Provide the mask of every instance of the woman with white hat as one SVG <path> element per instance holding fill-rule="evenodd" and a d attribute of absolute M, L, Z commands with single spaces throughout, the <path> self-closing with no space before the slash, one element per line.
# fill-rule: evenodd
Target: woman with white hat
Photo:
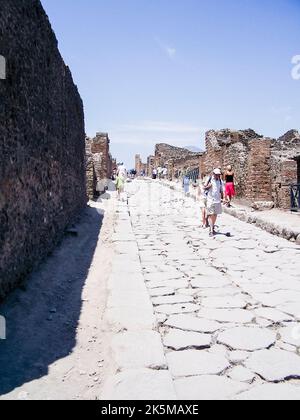
<path fill-rule="evenodd" d="M 210 229 L 210 237 L 212 237 L 216 234 L 215 227 L 217 220 L 218 215 L 222 215 L 222 202 L 224 198 L 224 191 L 222 179 L 221 180 L 222 173 L 220 169 L 214 169 L 212 176 L 208 182 L 207 186 L 205 187 L 207 191 L 207 213 L 209 221 Z"/>

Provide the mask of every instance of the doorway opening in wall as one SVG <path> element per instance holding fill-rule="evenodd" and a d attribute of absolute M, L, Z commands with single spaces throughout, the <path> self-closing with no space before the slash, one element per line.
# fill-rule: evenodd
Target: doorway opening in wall
<path fill-rule="evenodd" d="M 291 210 L 294 212 L 300 212 L 300 156 L 299 156 L 296 158 L 295 159 L 297 163 L 297 180 L 295 185 L 294 183 L 291 187 Z"/>

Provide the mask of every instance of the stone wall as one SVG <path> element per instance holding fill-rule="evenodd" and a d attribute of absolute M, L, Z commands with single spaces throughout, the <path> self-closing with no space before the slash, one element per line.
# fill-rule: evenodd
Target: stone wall
<path fill-rule="evenodd" d="M 73 82 L 70 70 L 65 66 L 57 47 L 57 41 L 39 0 L 2 0 L 0 11 L 0 53 L 6 60 L 6 78 L 0 81 L 0 218 L 0 298 L 4 297 L 11 289 L 21 282 L 37 263 L 50 252 L 61 237 L 64 230 L 74 217 L 86 204 L 85 173 L 85 143 L 83 105 L 77 89 Z"/>
<path fill-rule="evenodd" d="M 234 166 L 236 187 L 238 197 L 248 200 L 252 204 L 259 202 L 265 203 L 268 207 L 273 204 L 277 207 L 285 209 L 290 208 L 290 185 L 300 181 L 300 177 L 298 173 L 299 169 L 296 159 L 300 157 L 300 134 L 294 130 L 290 131 L 278 139 L 270 139 L 257 134 L 252 130 L 240 131 L 223 130 L 219 131 L 209 131 L 206 135 L 206 153 L 200 165 L 202 169 L 200 172 L 210 172 L 215 167 L 219 167 L 224 170 L 228 164 Z"/>
<path fill-rule="evenodd" d="M 189 151 L 188 149 L 176 147 L 167 144 L 161 143 L 163 144 L 157 144 L 155 150 L 155 160 L 154 158 L 155 167 L 166 167 L 171 178 L 180 176 L 184 171 L 189 170 L 199 169 L 200 159 L 204 153 L 197 153 Z"/>
<path fill-rule="evenodd" d="M 92 199 L 98 196 L 105 191 L 109 181 L 112 177 L 116 164 L 116 160 L 112 158 L 110 151 L 110 140 L 107 133 L 97 133 L 95 138 L 86 138 L 86 163 L 87 185 L 88 197 Z"/>
<path fill-rule="evenodd" d="M 271 167 L 272 189 L 272 193 L 276 207 L 289 208 L 290 206 L 290 184 L 296 183 L 300 183 L 300 163 L 298 159 L 300 159 L 300 135 L 296 130 L 291 130 L 277 140 L 273 140 L 271 146 Z"/>

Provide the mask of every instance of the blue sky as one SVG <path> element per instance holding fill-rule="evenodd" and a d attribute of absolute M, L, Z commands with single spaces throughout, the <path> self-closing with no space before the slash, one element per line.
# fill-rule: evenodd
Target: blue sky
<path fill-rule="evenodd" d="M 98 131 L 109 132 L 112 142 L 112 153 L 120 160 L 124 160 L 128 167 L 132 167 L 134 154 L 139 152 L 144 158 L 152 153 L 156 142 L 165 142 L 180 146 L 191 145 L 204 148 L 204 134 L 206 130 L 226 128 L 241 129 L 252 128 L 265 136 L 278 137 L 291 128 L 300 129 L 300 81 L 292 78 L 292 58 L 300 53 L 300 0 L 42 0 L 59 42 L 59 48 L 66 62 L 70 67 L 84 102 L 87 134 L 92 136 Z"/>

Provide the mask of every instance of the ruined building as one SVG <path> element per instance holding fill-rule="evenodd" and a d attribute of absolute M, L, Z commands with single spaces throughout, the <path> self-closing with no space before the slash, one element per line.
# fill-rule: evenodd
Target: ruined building
<path fill-rule="evenodd" d="M 97 133 L 95 138 L 86 138 L 86 169 L 87 187 L 88 197 L 92 199 L 98 196 L 108 187 L 109 180 L 112 178 L 113 171 L 116 167 L 116 161 L 112 157 L 110 151 L 110 140 L 107 133 Z"/>
<path fill-rule="evenodd" d="M 267 138 L 258 134 L 252 130 L 236 131 L 226 129 L 218 131 L 212 130 L 206 133 L 206 151 L 201 153 L 193 153 L 186 149 L 176 147 L 165 144 L 156 144 L 154 160 L 148 157 L 148 169 L 150 165 L 167 167 L 170 179 L 176 179 L 186 172 L 190 174 L 192 178 L 202 178 L 211 173 L 214 168 L 218 167 L 224 170 L 229 165 L 233 166 L 235 173 L 235 177 L 237 196 L 257 208 L 269 208 L 276 207 L 284 209 L 291 209 L 291 185 L 300 183 L 300 134 L 293 129 L 278 139 Z M 295 205 L 300 207 L 300 189 L 298 185 L 295 189 Z"/>
<path fill-rule="evenodd" d="M 236 176 L 236 187 L 238 197 L 246 199 L 250 204 L 266 205 L 268 208 L 273 206 L 288 209 L 291 205 L 291 185 L 300 182 L 300 136 L 298 132 L 293 130 L 287 133 L 279 139 L 273 139 L 264 137 L 251 130 L 239 131 L 225 130 L 219 131 L 209 131 L 206 135 L 206 152 L 201 159 L 201 173 L 209 173 L 215 167 L 226 168 L 230 163 L 234 168 Z"/>
<path fill-rule="evenodd" d="M 135 158 L 135 171 L 136 171 L 138 176 L 140 176 L 142 173 L 147 174 L 147 164 L 143 163 L 140 155 L 136 155 Z"/>
<path fill-rule="evenodd" d="M 164 144 L 157 144 L 155 150 L 155 166 L 158 167 L 159 166 L 168 168 L 168 173 L 170 178 L 175 178 L 179 176 L 184 172 L 188 172 L 197 171 L 197 174 L 199 174 L 199 163 L 203 153 L 197 153 L 189 151 L 188 149 L 171 146 L 163 143 Z"/>
<path fill-rule="evenodd" d="M 69 69 L 64 63 L 57 46 L 57 41 L 39 0 L 2 0 L 0 11 L 0 55 L 4 57 L 6 68 L 0 80 L 0 218 L 0 298 L 2 298 L 26 276 L 38 262 L 50 252 L 61 237 L 66 227 L 86 204 L 85 171 L 85 137 L 83 105 Z"/>

